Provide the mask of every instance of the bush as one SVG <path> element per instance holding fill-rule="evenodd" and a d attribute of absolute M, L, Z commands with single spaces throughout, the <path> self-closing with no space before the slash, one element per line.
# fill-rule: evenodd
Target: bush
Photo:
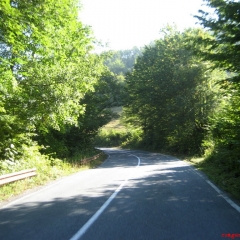
<path fill-rule="evenodd" d="M 126 129 L 117 129 L 119 130 L 111 129 L 112 130 L 101 129 L 95 139 L 95 145 L 101 147 L 126 147 L 137 148 L 142 145 L 141 144 L 142 139 L 141 134 L 141 130 L 137 129 L 130 129 L 132 130 Z"/>

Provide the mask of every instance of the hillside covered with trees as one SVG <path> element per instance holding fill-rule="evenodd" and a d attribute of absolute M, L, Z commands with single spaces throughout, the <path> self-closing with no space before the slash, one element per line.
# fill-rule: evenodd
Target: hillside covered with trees
<path fill-rule="evenodd" d="M 204 28 L 188 29 L 181 32 L 174 26 L 167 26 L 161 30 L 161 37 L 141 49 L 136 47 L 126 50 L 94 53 L 94 38 L 90 28 L 82 24 L 78 19 L 79 9 L 78 0 L 52 0 L 42 1 L 10 0 L 0 2 L 0 170 L 1 174 L 29 167 L 34 167 L 36 156 L 42 156 L 53 164 L 55 159 L 68 159 L 94 149 L 94 140 L 100 128 L 110 121 L 114 115 L 110 109 L 114 106 L 123 106 L 122 121 L 128 129 L 125 133 L 118 134 L 121 146 L 155 150 L 189 156 L 205 156 L 207 164 L 217 166 L 220 175 L 231 173 L 228 184 L 239 191 L 240 181 L 240 66 L 240 36 L 239 32 L 240 16 L 240 3 L 233 0 L 209 0 L 205 1 L 215 14 L 199 11 L 199 15 L 195 17 Z M 30 152 L 36 153 L 30 156 Z"/>

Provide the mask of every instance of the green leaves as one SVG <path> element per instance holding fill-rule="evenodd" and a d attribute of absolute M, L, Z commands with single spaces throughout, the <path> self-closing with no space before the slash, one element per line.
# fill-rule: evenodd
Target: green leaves
<path fill-rule="evenodd" d="M 224 173 L 225 171 L 234 173 L 235 177 L 239 177 L 240 167 L 239 161 L 240 157 L 240 130 L 239 126 L 240 122 L 239 115 L 240 101 L 239 97 L 240 89 L 239 85 L 240 81 L 240 53 L 240 35 L 239 31 L 240 17 L 240 2 L 232 0 L 206 0 L 207 5 L 214 10 L 214 14 L 209 14 L 208 12 L 200 11 L 198 16 L 195 16 L 199 21 L 209 32 L 205 34 L 199 34 L 198 36 L 194 50 L 202 58 L 211 62 L 211 69 L 220 69 L 226 72 L 225 76 L 218 77 L 216 82 L 220 87 L 218 95 L 216 95 L 220 103 L 218 109 L 210 119 L 208 127 L 208 133 L 204 144 L 212 147 L 207 151 L 210 152 L 210 160 L 216 161 L 216 165 Z"/>
<path fill-rule="evenodd" d="M 37 139 L 39 143 L 45 145 L 49 146 L 45 151 L 45 153 L 55 153 L 59 157 L 67 157 L 72 156 L 80 151 L 85 151 L 88 149 L 93 147 L 93 141 L 95 136 L 100 128 L 111 120 L 113 114 L 110 108 L 114 102 L 114 95 L 112 91 L 113 87 L 115 83 L 113 76 L 109 71 L 105 71 L 99 79 L 94 85 L 94 92 L 89 91 L 85 94 L 84 98 L 80 101 L 80 106 L 84 106 L 84 112 L 78 116 L 78 123 L 76 126 L 70 125 L 66 123 L 65 128 L 60 132 L 50 128 L 47 133 L 41 132 Z"/>
<path fill-rule="evenodd" d="M 239 71 L 240 67 L 239 62 L 239 54 L 240 48 L 239 43 L 240 39 L 239 28 L 240 17 L 239 13 L 240 9 L 240 3 L 232 0 L 228 1 L 218 0 L 207 0 L 207 6 L 214 9 L 215 14 L 213 16 L 203 11 L 199 11 L 201 15 L 195 16 L 200 22 L 203 26 L 211 31 L 211 35 L 207 38 L 203 38 L 199 39 L 204 46 L 210 46 L 211 51 L 203 51 L 205 50 L 199 52 L 205 59 L 213 61 L 216 67 L 220 67 L 228 71 L 233 72 L 239 75 Z M 236 82 L 240 80 L 235 78 Z"/>
<path fill-rule="evenodd" d="M 111 71 L 115 74 L 120 75 L 122 75 L 132 70 L 133 66 L 138 55 L 142 54 L 141 53 L 140 49 L 136 48 L 138 47 L 134 47 L 131 49 L 127 50 L 111 51 L 103 53 L 108 57 L 106 57 L 105 64 L 109 69 Z"/>
<path fill-rule="evenodd" d="M 38 132 L 45 131 L 50 128 L 59 130 L 64 129 L 66 125 L 78 125 L 79 121 L 79 116 L 83 116 L 85 111 L 85 105 L 80 103 L 86 93 L 91 92 L 102 70 L 102 63 L 97 56 L 91 54 L 92 44 L 92 37 L 89 29 L 83 25 L 78 20 L 78 2 L 74 0 L 36 0 L 32 1 L 22 0 L 12 0 L 10 1 L 1 1 L 0 6 L 0 94 L 1 109 L 0 114 L 1 127 L 0 140 L 4 145 L 0 148 L 0 158 L 5 158 L 1 151 L 10 142 L 17 139 L 19 143 L 26 140 L 24 136 L 28 136 L 29 131 L 33 132 L 37 129 Z M 15 122 L 8 119 L 17 120 Z M 19 147 L 20 143 L 15 146 Z"/>
<path fill-rule="evenodd" d="M 211 76 L 208 72 L 208 66 L 200 62 L 200 60 L 194 56 L 193 52 L 186 48 L 187 39 L 187 35 L 192 35 L 196 37 L 195 32 L 190 30 L 180 33 L 175 29 L 168 27 L 165 32 L 164 38 L 156 41 L 150 46 L 145 47 L 143 54 L 138 58 L 136 63 L 132 72 L 128 74 L 126 79 L 127 87 L 127 99 L 125 105 L 125 114 L 127 117 L 127 122 L 141 127 L 144 133 L 145 145 L 150 148 L 164 149 L 182 153 L 199 153 L 204 134 L 204 127 L 207 122 L 208 115 L 212 112 L 213 100 L 213 90 L 208 86 L 207 81 L 210 82 Z"/>

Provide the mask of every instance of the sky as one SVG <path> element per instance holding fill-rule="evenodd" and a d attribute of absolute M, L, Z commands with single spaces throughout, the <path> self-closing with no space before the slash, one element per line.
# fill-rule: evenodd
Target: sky
<path fill-rule="evenodd" d="M 90 25 L 96 38 L 104 44 L 108 44 L 109 49 L 120 50 L 130 49 L 135 46 L 142 47 L 159 38 L 160 37 L 159 30 L 168 24 L 175 23 L 180 31 L 189 27 L 194 27 L 197 19 L 192 16 L 197 14 L 199 9 L 204 9 L 203 5 L 203 0 L 81 0 L 82 9 L 79 14 L 80 19 L 85 25 Z"/>

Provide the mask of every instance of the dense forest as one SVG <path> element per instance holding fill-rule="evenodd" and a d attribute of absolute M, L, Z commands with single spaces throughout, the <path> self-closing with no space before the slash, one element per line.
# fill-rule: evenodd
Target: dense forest
<path fill-rule="evenodd" d="M 104 66 L 102 57 L 92 53 L 93 45 L 93 38 L 90 29 L 78 21 L 78 1 L 72 0 L 44 1 L 40 0 L 34 1 L 17 1 L 1 1 L 0 6 L 1 21 L 0 26 L 0 69 L 1 73 L 0 82 L 0 168 L 3 173 L 15 168 L 19 168 L 31 160 L 29 156 L 30 149 L 35 146 L 34 152 L 39 151 L 43 154 L 48 154 L 54 157 L 64 158 L 72 156 L 80 151 L 86 151 L 93 146 L 91 142 L 99 127 L 107 123 L 111 118 L 111 112 L 107 109 L 112 104 L 111 100 L 113 96 L 111 89 L 112 81 L 111 72 Z"/>
<path fill-rule="evenodd" d="M 203 28 L 189 29 L 180 32 L 175 26 L 167 26 L 161 30 L 161 37 L 141 49 L 134 47 L 128 50 L 103 52 L 99 54 L 94 52 L 94 38 L 90 28 L 82 24 L 78 19 L 79 9 L 78 0 L 37 0 L 33 1 L 19 0 L 0 1 L 0 170 L 2 174 L 26 167 L 35 156 L 28 156 L 32 148 L 42 156 L 64 159 L 73 157 L 81 152 L 85 152 L 94 148 L 94 139 L 100 128 L 110 121 L 114 114 L 110 108 L 114 106 L 123 106 L 122 122 L 131 129 L 123 140 L 136 148 L 150 149 L 186 155 L 205 155 L 210 162 L 216 162 L 222 172 L 231 171 L 236 182 L 240 182 L 240 71 L 239 63 L 240 37 L 239 33 L 240 15 L 240 3 L 233 0 L 206 0 L 206 4 L 215 11 L 215 15 L 200 10 L 196 18 Z"/>

